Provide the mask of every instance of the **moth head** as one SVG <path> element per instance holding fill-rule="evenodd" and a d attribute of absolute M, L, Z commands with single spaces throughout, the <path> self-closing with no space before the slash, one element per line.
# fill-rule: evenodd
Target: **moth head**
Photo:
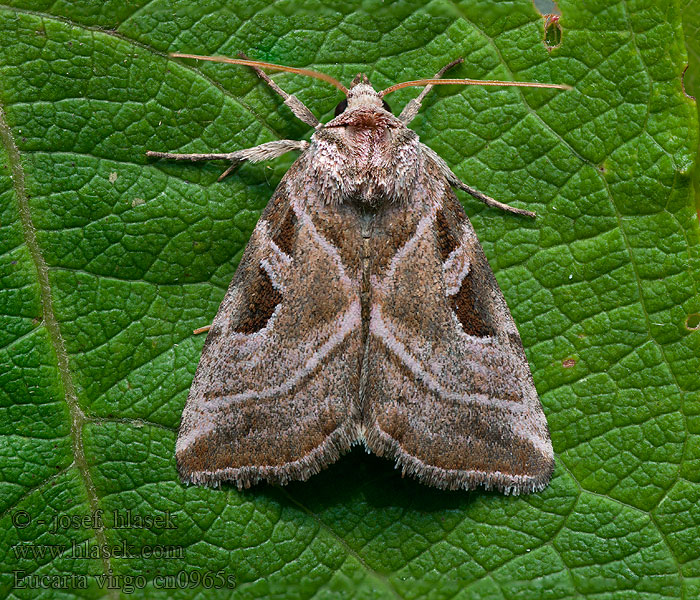
<path fill-rule="evenodd" d="M 335 110 L 335 117 L 339 116 L 347 110 L 352 110 L 358 108 L 381 109 L 387 112 L 391 113 L 391 109 L 388 103 L 382 99 L 378 92 L 374 90 L 365 74 L 359 73 L 352 81 L 349 89 L 346 94 L 347 98 L 338 103 Z"/>

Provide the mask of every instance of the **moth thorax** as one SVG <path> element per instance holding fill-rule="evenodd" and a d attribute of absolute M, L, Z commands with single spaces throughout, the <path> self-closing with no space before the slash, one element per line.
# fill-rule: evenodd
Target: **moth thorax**
<path fill-rule="evenodd" d="M 356 84 L 348 91 L 347 97 L 348 109 L 359 108 L 357 107 L 378 108 L 382 108 L 383 106 L 382 100 L 377 92 L 372 87 L 366 77 L 365 77 L 363 82 Z"/>

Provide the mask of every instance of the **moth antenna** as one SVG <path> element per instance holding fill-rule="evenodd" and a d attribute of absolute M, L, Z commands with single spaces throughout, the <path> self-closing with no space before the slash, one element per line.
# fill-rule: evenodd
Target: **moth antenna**
<path fill-rule="evenodd" d="M 299 74 L 325 81 L 337 88 L 347 95 L 348 91 L 341 83 L 327 74 L 305 69 L 298 68 L 275 64 L 266 62 L 240 59 L 234 59 L 226 57 L 214 56 L 207 56 L 179 53 L 170 53 L 171 57 L 187 58 L 215 62 L 233 64 L 284 71 L 292 73 Z"/>
<path fill-rule="evenodd" d="M 465 85 L 500 86 L 530 87 L 543 88 L 549 88 L 565 90 L 571 90 L 573 87 L 565 84 L 552 84 L 533 82 L 503 81 L 494 80 L 456 79 L 424 79 L 420 80 L 410 81 L 395 84 L 378 93 L 382 97 L 399 89 L 407 87 L 431 85 L 444 85 L 448 84 Z"/>

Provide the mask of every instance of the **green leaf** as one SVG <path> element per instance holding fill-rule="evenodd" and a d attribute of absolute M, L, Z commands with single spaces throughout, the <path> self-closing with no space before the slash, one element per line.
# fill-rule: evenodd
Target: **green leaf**
<path fill-rule="evenodd" d="M 686 58 L 680 8 L 674 1 L 561 2 L 561 46 L 547 50 L 542 19 L 529 0 L 506 2 L 349 1 L 345 3 L 163 0 L 122 2 L 17 0 L 0 7 L 0 475 L 0 596 L 12 598 L 192 598 L 197 582 L 197 598 L 632 598 L 691 598 L 700 595 L 700 252 L 691 181 L 698 141 L 696 108 L 680 85 Z M 430 94 L 412 127 L 467 183 L 504 202 L 536 210 L 539 218 L 530 222 L 463 199 L 519 327 L 552 434 L 558 464 L 552 484 L 541 494 L 514 498 L 486 492 L 441 492 L 401 477 L 392 464 L 357 449 L 308 482 L 246 490 L 183 487 L 176 475 L 173 452 L 177 426 L 204 340 L 191 331 L 211 322 L 257 218 L 292 159 L 245 166 L 219 184 L 220 164 L 188 165 L 146 160 L 145 150 L 229 152 L 278 138 L 309 138 L 311 132 L 246 68 L 171 59 L 171 51 L 235 56 L 240 50 L 257 59 L 321 70 L 347 83 L 360 70 L 378 87 L 431 75 L 458 55 L 466 58 L 454 76 L 569 83 L 573 91 L 441 87 Z M 274 79 L 327 121 L 341 95 L 324 83 L 281 72 Z M 389 97 L 396 110 L 419 91 L 411 87 Z M 158 522 L 133 522 L 133 518 L 162 517 Z M 220 572 L 232 580 L 203 580 Z"/>
<path fill-rule="evenodd" d="M 684 92 L 696 100 L 696 108 L 698 107 L 697 100 L 700 96 L 700 0 L 683 0 L 682 4 L 683 26 L 688 55 L 687 69 L 684 74 Z M 700 212 L 700 169 L 696 168 L 694 174 L 696 205 Z M 700 158 L 700 146 L 698 146 L 698 155 Z M 698 161 L 696 157 L 696 165 Z"/>

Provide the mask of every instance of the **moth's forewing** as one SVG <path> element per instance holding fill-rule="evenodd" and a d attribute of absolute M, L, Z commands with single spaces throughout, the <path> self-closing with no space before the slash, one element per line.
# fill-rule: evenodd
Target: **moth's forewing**
<path fill-rule="evenodd" d="M 366 442 L 373 452 L 395 459 L 405 472 L 432 486 L 453 489 L 483 486 L 514 494 L 538 491 L 547 485 L 553 472 L 553 452 L 546 422 L 516 326 L 472 227 L 453 192 L 436 167 L 427 159 L 414 196 L 402 207 L 392 207 L 376 219 L 372 237 L 371 290 L 368 359 L 363 410 Z"/>
<path fill-rule="evenodd" d="M 184 482 L 212 484 L 228 479 L 243 488 L 263 479 L 281 484 L 294 479 L 306 479 L 334 460 L 357 439 L 360 426 L 359 399 L 359 371 L 362 358 L 358 244 L 362 244 L 359 230 L 346 220 L 352 216 L 331 212 L 311 186 L 305 186 L 304 156 L 286 174 L 257 225 L 209 333 L 183 415 L 176 447 L 178 470 Z M 334 228 L 340 233 L 328 240 Z"/>

